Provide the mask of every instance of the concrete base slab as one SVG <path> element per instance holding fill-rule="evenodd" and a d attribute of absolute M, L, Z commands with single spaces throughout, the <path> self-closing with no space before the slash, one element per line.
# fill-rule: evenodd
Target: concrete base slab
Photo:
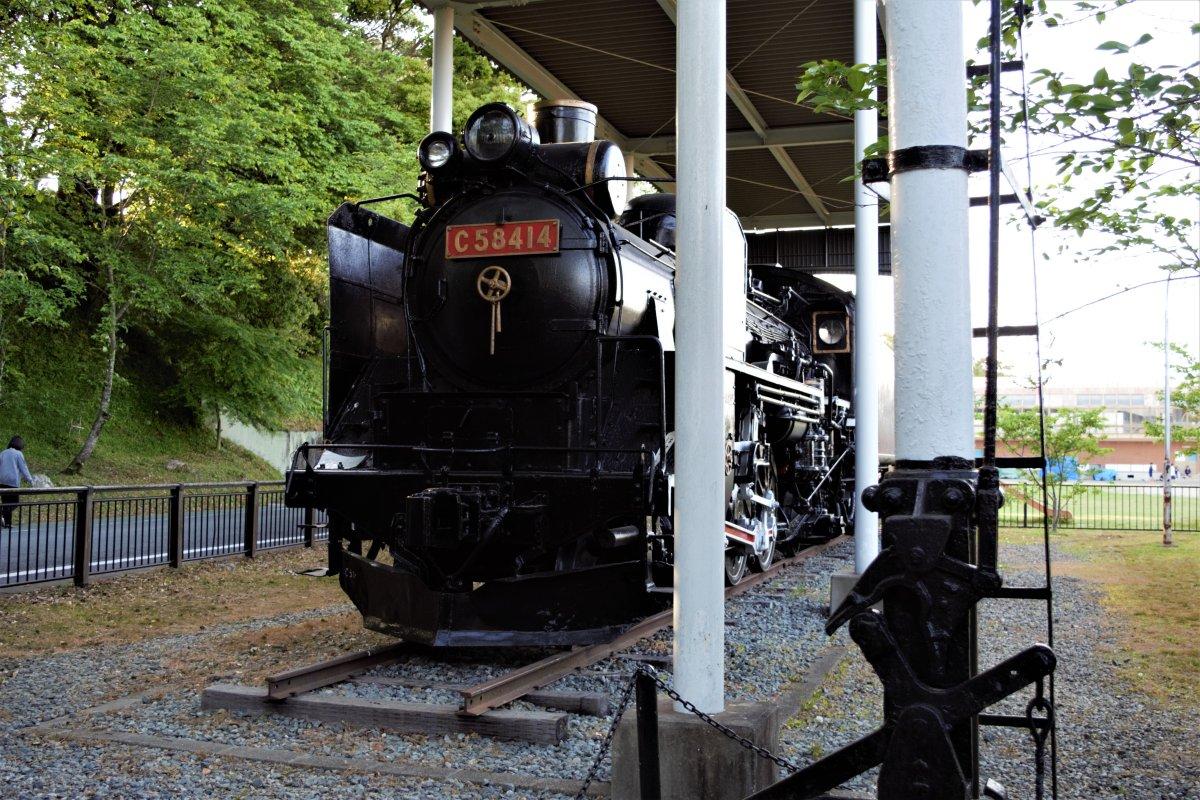
<path fill-rule="evenodd" d="M 659 761 L 663 800 L 723 800 L 727 798 L 742 798 L 777 781 L 778 767 L 772 762 L 755 754 L 722 734 L 691 713 L 675 711 L 673 701 L 660 697 L 658 708 L 659 720 Z M 640 799 L 636 708 L 631 706 L 619 723 L 612 746 L 612 796 L 620 800 Z M 779 718 L 773 705 L 764 703 L 734 703 L 714 718 L 741 736 L 773 752 L 778 748 Z"/>
<path fill-rule="evenodd" d="M 857 573 L 835 573 L 830 575 L 830 610 L 836 609 L 844 600 L 860 577 Z"/>

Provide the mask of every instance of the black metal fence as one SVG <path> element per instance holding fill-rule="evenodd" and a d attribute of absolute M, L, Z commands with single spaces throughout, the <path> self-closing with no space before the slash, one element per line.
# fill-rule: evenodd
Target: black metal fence
<path fill-rule="evenodd" d="M 183 562 L 241 554 L 252 557 L 256 551 L 302 545 L 311 547 L 314 541 L 327 539 L 323 514 L 312 509 L 291 509 L 283 504 L 283 481 L 83 487 L 13 490 L 20 500 L 12 509 L 12 527 L 0 529 L 0 588 L 72 578 L 77 585 L 86 585 L 93 576 L 157 566 L 179 567 Z"/>
<path fill-rule="evenodd" d="M 1163 523 L 1163 485 L 1146 482 L 1134 484 L 1102 483 L 1068 484 L 1065 502 L 1059 504 L 1059 527 L 1089 530 L 1161 530 Z M 1006 527 L 1042 527 L 1044 516 L 1040 488 L 1027 484 L 1004 484 L 1005 503 L 1000 512 L 1000 525 Z M 1200 532 L 1200 486 L 1173 484 L 1171 489 L 1173 528 L 1181 532 Z"/>

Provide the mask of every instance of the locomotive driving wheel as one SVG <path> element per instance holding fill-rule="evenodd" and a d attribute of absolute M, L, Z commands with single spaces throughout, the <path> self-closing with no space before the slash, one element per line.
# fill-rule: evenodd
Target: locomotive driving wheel
<path fill-rule="evenodd" d="M 776 477 L 769 447 L 760 443 L 756 445 L 752 455 L 754 459 L 753 480 L 736 485 L 731 496 L 731 521 L 740 527 L 754 532 L 756 540 L 764 542 L 760 549 L 747 545 L 727 541 L 725 556 L 725 571 L 727 584 L 733 585 L 740 581 L 748 568 L 756 572 L 762 572 L 769 568 L 773 561 L 778 537 L 778 521 L 779 507 L 776 501 Z"/>
<path fill-rule="evenodd" d="M 726 584 L 732 586 L 741 581 L 746 572 L 750 549 L 744 545 L 727 544 L 725 552 L 725 576 Z"/>

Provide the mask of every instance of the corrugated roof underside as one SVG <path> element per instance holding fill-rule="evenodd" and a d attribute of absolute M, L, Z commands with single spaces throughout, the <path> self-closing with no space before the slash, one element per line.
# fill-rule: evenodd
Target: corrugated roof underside
<path fill-rule="evenodd" d="M 623 134 L 630 138 L 674 134 L 675 90 L 675 26 L 656 0 L 543 0 L 522 6 L 481 8 L 478 12 L 579 96 L 598 105 L 601 114 Z M 801 63 L 823 59 L 853 60 L 853 6 L 849 0 L 727 0 L 728 68 L 769 128 L 784 127 L 842 119 L 831 115 L 818 115 L 794 102 Z M 808 214 L 814 211 L 768 149 L 728 152 L 728 205 L 742 216 Z M 787 152 L 830 212 L 852 208 L 852 190 L 843 179 L 852 172 L 852 146 L 839 144 L 787 148 Z M 727 102 L 727 130 L 744 131 L 752 126 L 731 102 Z M 655 159 L 673 173 L 673 157 L 660 156 Z"/>

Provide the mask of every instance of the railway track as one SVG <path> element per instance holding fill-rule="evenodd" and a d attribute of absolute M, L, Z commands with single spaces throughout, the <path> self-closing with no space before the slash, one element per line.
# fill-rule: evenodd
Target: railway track
<path fill-rule="evenodd" d="M 447 707 L 446 711 L 455 715 L 463 726 L 471 728 L 471 719 L 478 719 L 513 701 L 523 698 L 548 708 L 600 709 L 594 698 L 571 698 L 569 692 L 545 692 L 541 690 L 574 671 L 598 662 L 635 644 L 639 640 L 659 632 L 672 624 L 672 611 L 668 609 L 639 621 L 609 641 L 559 652 L 490 680 L 469 686 L 455 687 L 461 698 L 458 708 Z M 404 641 L 382 647 L 370 649 L 302 667 L 268 677 L 264 700 L 273 703 L 280 703 L 315 690 L 349 680 L 374 668 L 394 663 L 411 654 L 436 654 L 433 649 Z M 736 597 L 771 579 L 789 567 L 820 554 L 845 540 L 844 536 L 806 549 L 794 556 L 780 560 L 763 572 L 750 574 L 737 584 L 725 590 L 726 599 Z"/>

